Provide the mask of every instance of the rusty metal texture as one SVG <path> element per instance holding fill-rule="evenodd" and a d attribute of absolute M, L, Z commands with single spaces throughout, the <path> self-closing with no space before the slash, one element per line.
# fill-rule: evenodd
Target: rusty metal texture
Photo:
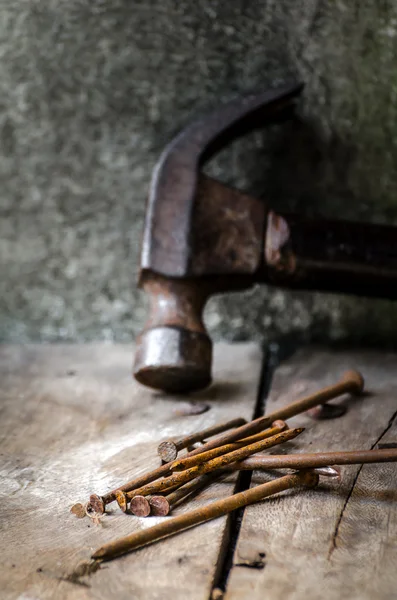
<path fill-rule="evenodd" d="M 388 449 L 324 452 L 295 454 L 289 455 L 262 455 L 258 454 L 247 458 L 236 464 L 236 468 L 253 469 L 267 469 L 288 468 L 301 469 L 341 465 L 366 464 L 388 462 L 397 462 L 397 453 L 396 449 Z"/>
<path fill-rule="evenodd" d="M 212 342 L 208 335 L 202 320 L 203 307 L 212 288 L 204 282 L 191 279 L 171 279 L 146 271 L 142 284 L 150 299 L 151 308 L 144 330 L 137 339 L 137 348 L 134 365 L 134 377 L 144 385 L 176 393 L 206 387 L 211 381 Z"/>
<path fill-rule="evenodd" d="M 142 271 L 149 269 L 160 274 L 173 277 L 184 277 L 190 275 L 192 240 L 192 219 L 197 188 L 197 178 L 200 164 L 216 151 L 244 132 L 260 125 L 262 117 L 266 118 L 273 117 L 275 113 L 289 105 L 302 90 L 302 84 L 293 83 L 268 91 L 236 99 L 199 119 L 186 128 L 167 146 L 162 154 L 153 174 L 147 207 L 142 249 L 141 264 Z"/>
<path fill-rule="evenodd" d="M 200 174 L 198 180 L 198 187 L 193 212 L 191 235 L 192 245 L 190 271 L 192 275 L 205 276 L 220 274 L 224 275 L 233 274 L 254 274 L 261 266 L 263 259 L 262 253 L 264 233 L 265 213 L 265 206 L 263 201 L 226 186 Z"/>

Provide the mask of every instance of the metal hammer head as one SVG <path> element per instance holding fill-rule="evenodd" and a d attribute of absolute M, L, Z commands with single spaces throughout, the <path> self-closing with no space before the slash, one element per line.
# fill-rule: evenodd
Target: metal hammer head
<path fill-rule="evenodd" d="M 225 105 L 187 127 L 166 147 L 154 171 L 148 200 L 143 242 L 139 285 L 149 294 L 151 302 L 150 315 L 143 331 L 138 338 L 134 374 L 138 381 L 147 386 L 173 392 L 193 391 L 207 386 L 211 381 L 212 344 L 203 323 L 202 314 L 206 300 L 211 294 L 248 287 L 253 284 L 263 261 L 263 242 L 265 222 L 265 207 L 262 202 L 202 176 L 199 171 L 201 164 L 231 140 L 275 117 L 283 109 L 290 107 L 302 88 L 302 84 L 291 84 L 269 91 L 240 98 Z"/>

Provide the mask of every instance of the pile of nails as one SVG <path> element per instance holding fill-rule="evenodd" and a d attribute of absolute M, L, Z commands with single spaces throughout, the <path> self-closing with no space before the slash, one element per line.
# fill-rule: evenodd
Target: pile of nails
<path fill-rule="evenodd" d="M 294 438 L 304 432 L 303 428 L 290 429 L 285 420 L 309 410 L 345 393 L 357 395 L 362 393 L 365 381 L 358 371 L 347 371 L 339 382 L 248 423 L 241 417 L 176 441 L 169 440 L 161 443 L 158 449 L 163 464 L 156 469 L 128 482 L 102 496 L 92 494 L 86 508 L 87 514 L 100 515 L 104 513 L 107 505 L 115 500 L 123 511 L 141 517 L 152 515 L 166 516 L 178 505 L 215 481 L 232 472 L 243 470 L 293 469 L 294 472 L 177 516 L 165 519 L 160 523 L 102 546 L 90 557 L 96 561 L 110 560 L 116 557 L 186 529 L 293 487 L 313 488 L 317 485 L 320 476 L 339 477 L 338 465 L 388 462 L 397 461 L 397 448 L 303 454 L 263 455 L 258 453 Z M 181 458 L 177 454 L 184 449 L 188 450 Z M 192 445 L 200 441 L 198 448 Z"/>

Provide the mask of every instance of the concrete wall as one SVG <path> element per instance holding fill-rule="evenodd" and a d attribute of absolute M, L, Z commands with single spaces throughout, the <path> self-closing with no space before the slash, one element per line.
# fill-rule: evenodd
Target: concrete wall
<path fill-rule="evenodd" d="M 209 173 L 265 197 L 281 210 L 294 209 L 310 214 L 388 222 L 397 222 L 397 4 L 391 0 L 228 0 L 140 0 L 90 0 L 16 0 L 0 4 L 0 152 L 1 202 L 0 249 L 2 268 L 0 299 L 0 337 L 5 340 L 113 339 L 131 340 L 144 322 L 144 299 L 135 287 L 142 222 L 151 171 L 163 146 L 177 130 L 202 111 L 248 90 L 263 88 L 294 76 L 307 82 L 298 120 L 237 142 L 211 165 Z M 243 338 L 299 332 L 304 338 L 393 340 L 397 322 L 395 306 L 387 302 L 356 300 L 316 294 L 290 293 L 260 288 L 211 301 L 207 311 L 207 323 L 216 336 Z"/>

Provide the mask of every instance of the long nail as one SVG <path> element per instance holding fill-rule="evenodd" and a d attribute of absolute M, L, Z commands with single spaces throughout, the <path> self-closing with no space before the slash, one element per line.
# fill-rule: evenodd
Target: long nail
<path fill-rule="evenodd" d="M 305 454 L 283 455 L 270 455 L 252 456 L 236 464 L 236 468 L 249 469 L 268 469 L 287 468 L 300 469 L 322 467 L 333 465 L 363 464 L 370 463 L 397 462 L 397 449 L 380 449 L 378 450 L 342 451 L 334 452 L 325 452 Z"/>
<path fill-rule="evenodd" d="M 255 453 L 278 444 L 288 441 L 296 437 L 305 430 L 303 428 L 297 428 L 282 432 L 272 437 L 249 445 L 224 455 L 218 457 L 199 465 L 174 474 L 168 477 L 153 482 L 125 494 L 128 500 L 135 495 L 150 495 L 160 493 L 166 488 L 168 488 L 172 485 L 177 484 L 181 485 L 191 480 L 200 475 L 211 472 L 235 462 L 242 460 L 251 454 Z"/>
<path fill-rule="evenodd" d="M 221 424 L 206 429 L 183 438 L 177 441 L 168 440 L 161 443 L 158 447 L 157 451 L 161 459 L 165 462 L 170 462 L 175 460 L 179 451 L 197 442 L 205 440 L 206 438 L 214 436 L 218 434 L 245 424 L 246 420 L 242 418 L 237 418 Z"/>
<path fill-rule="evenodd" d="M 170 464 L 170 471 L 181 471 L 203 463 L 248 445 L 265 439 L 271 438 L 286 429 L 287 425 L 284 421 L 278 420 L 272 428 L 230 444 L 224 445 L 205 452 L 189 457 L 185 457 L 175 461 Z"/>
<path fill-rule="evenodd" d="M 194 526 L 226 514 L 244 506 L 260 501 L 269 496 L 291 488 L 300 486 L 313 487 L 318 483 L 318 476 L 310 472 L 304 472 L 285 476 L 270 482 L 262 484 L 224 499 L 212 503 L 176 517 L 171 518 L 150 528 L 139 531 L 103 546 L 93 553 L 92 558 L 101 561 L 109 560 L 156 541 L 164 537 L 172 535 Z"/>
<path fill-rule="evenodd" d="M 304 412 L 317 405 L 321 404 L 346 393 L 361 394 L 364 384 L 364 380 L 361 374 L 357 371 L 346 371 L 339 382 L 331 386 L 324 388 L 313 394 L 279 409 L 267 415 L 258 418 L 229 432 L 219 436 L 203 445 L 203 446 L 189 453 L 189 457 L 244 438 L 253 434 L 260 432 L 269 427 L 277 420 L 285 420 Z"/>

